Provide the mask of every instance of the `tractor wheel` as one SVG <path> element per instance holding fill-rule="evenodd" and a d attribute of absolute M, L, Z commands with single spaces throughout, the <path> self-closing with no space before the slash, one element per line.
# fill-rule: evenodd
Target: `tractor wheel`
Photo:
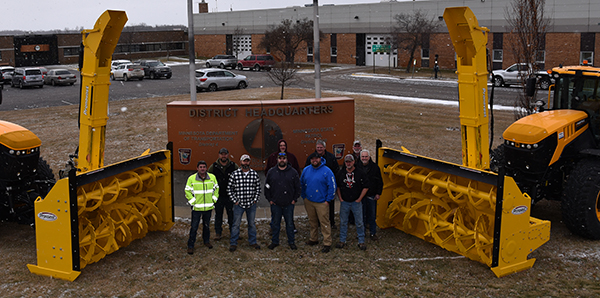
<path fill-rule="evenodd" d="M 496 173 L 498 173 L 499 170 L 501 166 L 503 166 L 505 162 L 504 149 L 503 145 L 499 145 L 497 148 L 493 149 L 491 153 L 490 154 L 490 170 Z"/>
<path fill-rule="evenodd" d="M 596 240 L 600 239 L 600 203 L 599 199 L 600 191 L 600 159 L 583 159 L 577 163 L 570 173 L 562 198 L 562 216 L 566 226 L 573 233 L 586 238 Z"/>
<path fill-rule="evenodd" d="M 50 190 L 54 185 L 56 181 L 52 170 L 48 164 L 43 158 L 39 158 L 37 170 L 35 180 L 36 178 L 36 183 L 39 195 L 45 197 Z"/>

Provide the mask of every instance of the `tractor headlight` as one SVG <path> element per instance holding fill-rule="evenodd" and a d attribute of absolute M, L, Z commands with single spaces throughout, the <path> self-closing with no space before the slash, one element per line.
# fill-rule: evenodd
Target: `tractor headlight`
<path fill-rule="evenodd" d="M 10 151 L 9 149 L 9 154 L 12 154 L 10 155 L 15 154 L 15 151 L 11 149 Z"/>

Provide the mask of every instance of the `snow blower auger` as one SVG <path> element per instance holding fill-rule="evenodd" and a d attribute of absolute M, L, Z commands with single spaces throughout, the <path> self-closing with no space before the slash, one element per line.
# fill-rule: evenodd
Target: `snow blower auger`
<path fill-rule="evenodd" d="M 378 149 L 378 164 L 382 170 L 384 185 L 383 193 L 378 201 L 377 224 L 380 228 L 396 228 L 446 249 L 491 267 L 496 276 L 500 277 L 531 268 L 536 259 L 528 259 L 529 254 L 549 240 L 550 234 L 550 222 L 530 217 L 531 197 L 521 192 L 512 178 L 432 159 L 414 154 L 405 149 L 399 150 L 382 147 Z"/>
<path fill-rule="evenodd" d="M 457 56 L 457 70 L 459 86 L 459 103 L 461 127 L 463 166 L 436 160 L 410 153 L 407 149 L 398 150 L 382 147 L 378 140 L 378 164 L 382 171 L 384 187 L 377 209 L 377 223 L 380 228 L 396 228 L 446 249 L 490 266 L 495 275 L 499 277 L 531 268 L 536 259 L 528 259 L 528 255 L 550 239 L 550 222 L 530 217 L 531 198 L 527 193 L 522 193 L 512 177 L 487 171 L 489 167 L 489 116 L 487 90 L 488 73 L 486 60 L 487 28 L 480 27 L 472 11 L 465 6 L 445 9 L 444 16 Z"/>
<path fill-rule="evenodd" d="M 148 231 L 167 231 L 173 224 L 172 172 L 171 151 L 165 150 L 152 153 L 148 150 L 137 157 L 104 167 L 105 130 L 108 117 L 108 98 L 111 57 L 127 19 L 125 12 L 108 10 L 101 15 L 93 29 L 83 31 L 82 52 L 83 58 L 79 60 L 82 79 L 81 98 L 79 119 L 80 123 L 80 134 L 78 151 L 61 178 L 42 201 L 41 197 L 35 200 L 37 260 L 37 265 L 28 265 L 29 270 L 33 273 L 72 281 L 76 279 L 86 265 L 96 262 L 136 239 L 143 238 Z"/>

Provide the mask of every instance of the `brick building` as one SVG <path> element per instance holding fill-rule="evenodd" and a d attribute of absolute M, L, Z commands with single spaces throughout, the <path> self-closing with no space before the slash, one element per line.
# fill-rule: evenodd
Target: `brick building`
<path fill-rule="evenodd" d="M 378 47 L 389 43 L 391 29 L 395 23 L 394 15 L 419 10 L 423 10 L 440 25 L 438 31 L 430 35 L 423 48 L 418 49 L 415 54 L 418 67 L 433 67 L 433 61 L 437 55 L 440 68 L 455 69 L 455 53 L 442 16 L 446 7 L 467 6 L 471 8 L 478 19 L 480 25 L 489 29 L 488 46 L 493 62 L 493 69 L 505 68 L 514 63 L 515 59 L 510 50 L 510 33 L 505 19 L 506 11 L 513 0 L 423 0 L 421 1 L 383 1 L 379 3 L 346 5 L 327 5 L 319 6 L 319 27 L 326 37 L 320 42 L 321 63 L 331 63 L 406 67 L 409 62 L 409 55 L 401 49 L 391 54 L 385 53 L 373 52 L 373 46 Z M 200 13 L 194 15 L 195 50 L 197 56 L 208 57 L 220 54 L 237 54 L 238 58 L 242 58 L 251 53 L 266 53 L 266 49 L 257 48 L 269 25 L 279 25 L 283 19 L 298 20 L 313 19 L 314 8 L 308 5 L 304 7 L 299 6 L 276 9 L 242 11 L 208 12 L 208 3 L 200 3 Z M 563 64 L 578 64 L 585 59 L 597 65 L 595 55 L 600 49 L 600 2 L 596 0 L 558 0 L 545 2 L 545 15 L 553 17 L 545 37 L 545 44 L 539 50 L 539 63 L 542 67 L 547 68 Z M 296 56 L 298 62 L 312 62 L 312 47 L 304 46 Z M 234 53 L 232 44 L 243 39 L 243 50 Z"/>
<path fill-rule="evenodd" d="M 58 33 L 56 34 L 40 34 L 5 36 L 0 36 L 0 65 L 23 66 L 63 64 L 74 64 L 78 63 L 81 40 L 81 33 Z M 139 59 L 173 55 L 188 55 L 187 31 L 182 28 L 174 30 L 145 30 L 134 27 L 126 27 L 122 32 L 112 59 L 128 59 L 132 60 Z"/>

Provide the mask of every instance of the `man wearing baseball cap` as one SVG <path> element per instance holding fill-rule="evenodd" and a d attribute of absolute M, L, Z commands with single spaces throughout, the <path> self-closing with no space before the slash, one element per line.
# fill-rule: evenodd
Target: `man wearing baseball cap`
<path fill-rule="evenodd" d="M 241 219 L 245 212 L 248 224 L 248 238 L 250 246 L 258 250 L 260 246 L 257 242 L 257 230 L 255 224 L 255 218 L 258 201 L 260 197 L 260 179 L 257 172 L 250 168 L 251 157 L 247 154 L 243 154 L 240 159 L 240 168 L 231 173 L 229 180 L 228 193 L 234 205 L 233 208 L 234 219 L 230 241 L 230 251 L 233 252 L 237 249 L 237 242 L 239 238 Z"/>
<path fill-rule="evenodd" d="M 365 237 L 365 231 L 363 221 L 362 208 L 362 200 L 368 191 L 369 185 L 368 177 L 364 171 L 355 167 L 355 160 L 353 154 L 347 154 L 344 159 L 345 165 L 345 169 L 340 170 L 336 175 L 337 189 L 337 193 L 341 203 L 340 208 L 340 240 L 336 246 L 338 248 L 345 248 L 348 228 L 348 219 L 350 211 L 353 213 L 355 221 L 358 237 L 358 247 L 362 250 L 366 250 Z"/>
<path fill-rule="evenodd" d="M 223 147 L 219 150 L 218 159 L 209 167 L 208 172 L 215 176 L 219 185 L 219 199 L 215 204 L 215 219 L 214 223 L 216 235 L 214 239 L 218 241 L 222 238 L 223 222 L 223 218 L 224 208 L 226 210 L 229 229 L 231 234 L 233 223 L 233 203 L 230 198 L 227 191 L 229 182 L 229 177 L 232 172 L 238 169 L 238 165 L 229 159 L 229 153 L 228 149 Z"/>

